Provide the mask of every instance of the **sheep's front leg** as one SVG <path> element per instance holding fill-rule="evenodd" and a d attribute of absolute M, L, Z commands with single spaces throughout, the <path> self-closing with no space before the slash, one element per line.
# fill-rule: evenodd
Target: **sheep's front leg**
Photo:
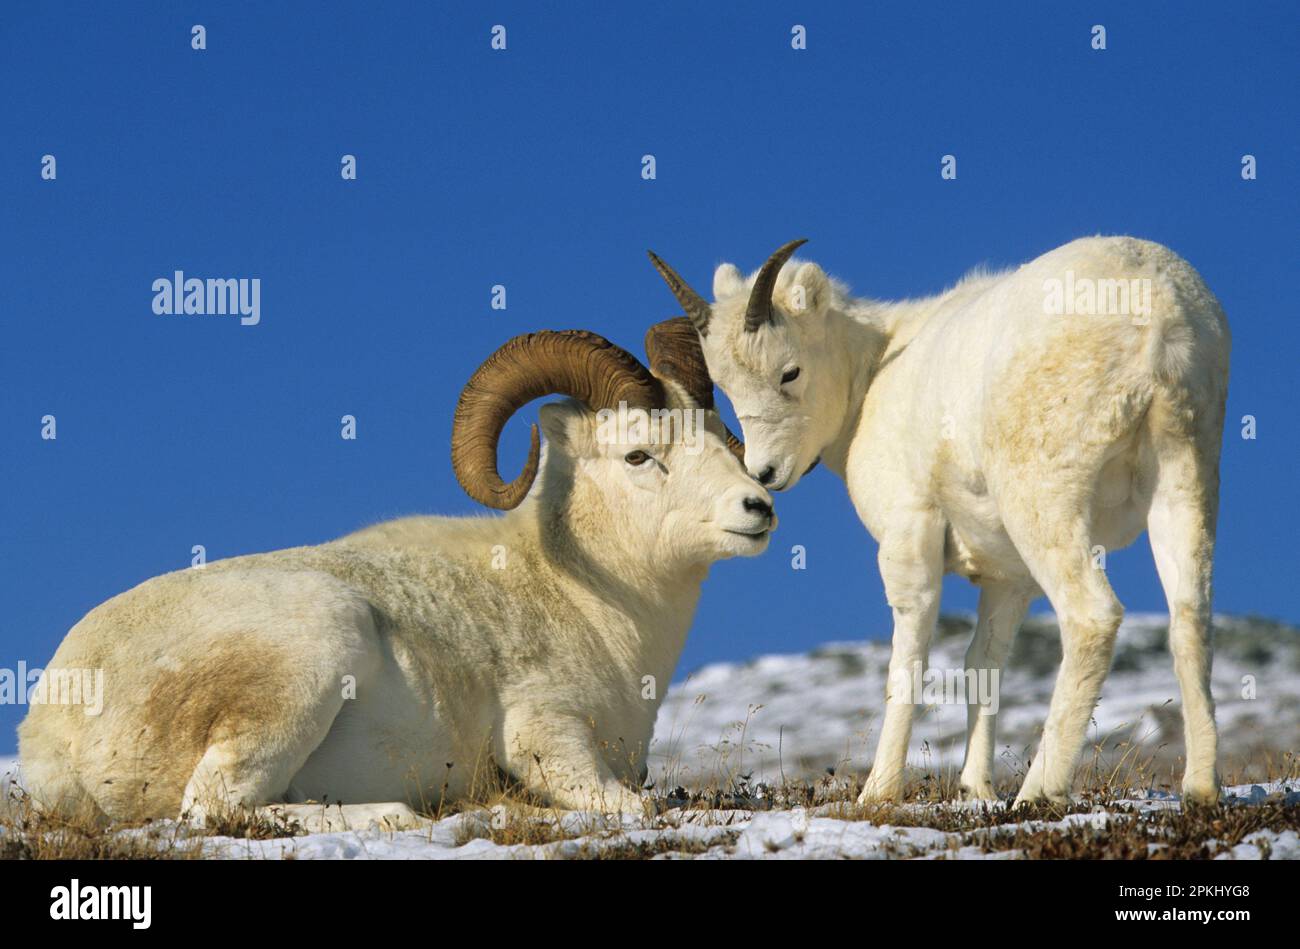
<path fill-rule="evenodd" d="M 901 798 L 907 753 L 916 701 L 913 684 L 924 670 L 937 618 L 942 585 L 945 524 L 937 512 L 926 512 L 893 530 L 880 541 L 879 568 L 895 622 L 883 725 L 872 769 L 859 798 L 860 804 Z"/>
<path fill-rule="evenodd" d="M 507 728 L 506 768 L 530 790 L 562 809 L 646 815 L 646 803 L 639 792 L 620 781 L 600 753 L 590 725 L 577 720 L 557 719 L 544 712 L 512 715 L 517 724 Z"/>
<path fill-rule="evenodd" d="M 267 820 L 289 826 L 296 824 L 309 833 L 361 830 L 374 827 L 382 831 L 418 830 L 428 827 L 434 822 L 420 816 L 407 804 L 400 802 L 333 804 L 303 803 L 267 805 L 256 809 L 257 814 Z"/>

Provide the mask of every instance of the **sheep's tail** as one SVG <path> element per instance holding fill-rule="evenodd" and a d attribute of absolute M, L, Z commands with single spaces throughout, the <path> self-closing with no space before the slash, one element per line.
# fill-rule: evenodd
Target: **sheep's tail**
<path fill-rule="evenodd" d="M 1225 396 L 1231 338 L 1226 318 L 1218 301 L 1197 272 L 1181 258 L 1173 257 L 1173 261 L 1159 268 L 1150 280 L 1151 288 L 1146 297 L 1149 321 L 1146 360 L 1150 374 L 1157 388 L 1171 394 L 1183 391 L 1221 402 Z"/>

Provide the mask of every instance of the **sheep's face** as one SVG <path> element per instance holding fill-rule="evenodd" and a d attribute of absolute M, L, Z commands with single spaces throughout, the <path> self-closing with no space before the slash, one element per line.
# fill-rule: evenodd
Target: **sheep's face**
<path fill-rule="evenodd" d="M 555 465 L 570 493 L 565 508 L 572 531 L 618 545 L 634 561 L 683 566 L 699 565 L 734 556 L 753 556 L 764 551 L 777 522 L 769 493 L 753 480 L 726 444 L 724 427 L 716 412 L 700 410 L 675 385 L 672 405 L 655 413 L 633 408 L 595 413 L 573 401 L 545 405 L 540 416 L 548 442 L 548 481 Z"/>
<path fill-rule="evenodd" d="M 700 340 L 711 377 L 729 398 L 744 432 L 746 465 L 751 475 L 774 492 L 792 488 L 817 462 L 824 447 L 833 441 L 849 395 L 844 374 L 836 369 L 836 354 L 830 351 L 825 334 L 827 310 L 834 287 L 818 265 L 791 261 L 780 271 L 772 297 L 773 319 L 752 332 L 745 329 L 744 315 L 756 274 L 745 279 L 733 264 L 722 264 L 715 272 L 713 290 L 715 298 L 707 334 Z"/>

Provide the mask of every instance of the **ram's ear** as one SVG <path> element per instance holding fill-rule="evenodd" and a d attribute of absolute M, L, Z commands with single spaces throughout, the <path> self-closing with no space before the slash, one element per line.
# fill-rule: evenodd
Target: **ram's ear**
<path fill-rule="evenodd" d="M 744 289 L 744 279 L 738 268 L 732 263 L 723 263 L 716 268 L 713 280 L 713 295 L 715 300 L 719 300 L 726 296 L 734 295 Z"/>
<path fill-rule="evenodd" d="M 820 266 L 815 263 L 808 262 L 800 265 L 794 276 L 783 290 L 782 308 L 795 318 L 805 314 L 820 312 L 829 302 L 831 288 L 829 279 Z"/>
<path fill-rule="evenodd" d="M 575 457 L 589 454 L 594 447 L 593 432 L 594 414 L 581 405 L 572 400 L 545 404 L 539 410 L 539 422 L 546 440 L 564 454 Z"/>

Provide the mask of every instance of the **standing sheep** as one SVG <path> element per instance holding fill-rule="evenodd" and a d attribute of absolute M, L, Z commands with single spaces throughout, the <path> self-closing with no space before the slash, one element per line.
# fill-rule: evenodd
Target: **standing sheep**
<path fill-rule="evenodd" d="M 462 486 L 476 501 L 510 512 L 499 518 L 413 517 L 376 525 L 332 543 L 239 557 L 154 578 L 94 609 L 70 631 L 50 663 L 52 669 L 103 669 L 105 698 L 100 716 L 71 705 L 35 704 L 20 729 L 21 768 L 28 792 L 43 807 L 88 807 L 100 820 L 202 816 L 214 807 L 312 801 L 344 802 L 356 823 L 381 814 L 400 826 L 414 820 L 410 808 L 466 796 L 482 773 L 500 771 L 559 807 L 639 810 L 647 747 L 658 707 L 680 654 L 710 563 L 763 552 L 776 523 L 769 495 L 743 470 L 737 447 L 712 409 L 712 391 L 692 328 L 680 319 L 656 326 L 646 337 L 652 369 L 597 335 L 580 331 L 535 333 L 511 339 L 478 368 L 461 395 L 452 432 L 453 467 Z M 496 448 L 504 424 L 525 403 L 553 392 L 573 397 L 541 408 L 548 449 L 541 455 L 536 425 L 524 472 L 508 484 L 497 473 Z M 664 415 L 673 422 L 612 432 L 606 409 L 643 421 Z"/>
<path fill-rule="evenodd" d="M 698 330 L 709 371 L 733 403 L 744 432 L 748 470 L 775 492 L 793 487 L 819 458 L 845 481 L 859 515 L 879 544 L 879 568 L 895 621 L 885 718 L 863 801 L 899 797 L 914 708 L 909 681 L 928 656 L 945 572 L 958 573 L 981 587 L 977 626 L 966 660 L 968 669 L 999 669 L 1032 598 L 1045 593 L 1061 620 L 1063 659 L 1040 744 L 1016 802 L 1067 797 L 1086 728 L 1106 677 L 1123 611 L 1103 570 L 1105 553 L 1129 545 L 1146 528 L 1170 611 L 1170 645 L 1182 693 L 1186 743 L 1185 800 L 1202 803 L 1217 800 L 1216 734 L 1211 693 L 1211 581 L 1230 342 L 1225 316 L 1214 296 L 1191 265 L 1161 245 L 1135 239 L 1098 237 L 1074 241 L 1009 272 L 972 275 L 938 296 L 895 303 L 853 298 L 814 263 L 785 264 L 802 240 L 783 246 L 748 280 L 730 263 L 716 268 L 711 306 L 655 255 L 650 256 Z M 962 789 L 976 798 L 993 798 L 994 715 L 971 703 Z"/>

